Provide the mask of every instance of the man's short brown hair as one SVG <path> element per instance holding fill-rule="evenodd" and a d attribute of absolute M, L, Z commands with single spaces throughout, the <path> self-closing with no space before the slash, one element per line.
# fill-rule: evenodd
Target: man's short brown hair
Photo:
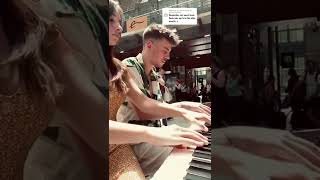
<path fill-rule="evenodd" d="M 170 42 L 174 47 L 178 45 L 181 41 L 179 38 L 179 36 L 172 30 L 168 28 L 163 25 L 159 24 L 152 24 L 148 26 L 143 33 L 143 42 L 144 44 L 146 40 L 150 39 L 154 39 L 159 40 L 164 38 Z"/>

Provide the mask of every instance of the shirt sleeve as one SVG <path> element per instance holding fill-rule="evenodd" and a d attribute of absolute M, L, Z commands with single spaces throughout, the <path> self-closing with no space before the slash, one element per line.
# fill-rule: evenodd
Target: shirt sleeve
<path fill-rule="evenodd" d="M 128 58 L 122 61 L 127 67 L 130 73 L 132 78 L 141 90 L 142 89 L 144 88 L 143 84 L 143 80 L 141 75 L 135 66 L 135 63 L 137 63 L 134 59 Z"/>

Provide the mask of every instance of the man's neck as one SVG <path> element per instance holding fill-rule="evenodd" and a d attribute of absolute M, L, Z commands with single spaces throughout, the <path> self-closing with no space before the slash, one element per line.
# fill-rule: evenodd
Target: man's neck
<path fill-rule="evenodd" d="M 142 53 L 142 57 L 144 65 L 146 75 L 149 77 L 150 74 L 152 69 L 154 68 L 154 64 L 153 66 L 150 62 L 150 57 L 152 56 L 149 56 L 144 50 Z"/>

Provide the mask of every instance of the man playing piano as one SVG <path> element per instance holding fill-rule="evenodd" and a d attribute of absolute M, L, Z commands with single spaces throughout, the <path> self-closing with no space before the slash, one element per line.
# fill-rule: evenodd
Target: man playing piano
<path fill-rule="evenodd" d="M 165 63 L 169 60 L 171 50 L 178 45 L 181 41 L 176 33 L 162 25 L 156 24 L 150 24 L 145 30 L 143 34 L 143 50 L 135 57 L 131 57 L 127 58 L 122 61 L 132 72 L 133 78 L 138 86 L 147 96 L 160 101 L 164 101 L 160 89 L 160 84 L 161 78 L 155 68 L 162 68 Z M 145 175 L 151 175 L 160 167 L 163 162 L 172 151 L 172 147 L 159 147 L 147 143 L 143 143 L 132 146 L 137 156 Z M 150 120 L 148 121 L 135 121 L 135 123 L 151 126 L 158 126 L 166 123 L 162 121 L 151 115 L 143 113 L 126 101 L 120 108 L 117 114 L 117 120 L 124 122 L 128 122 L 128 120 Z M 195 111 L 199 111 L 210 115 L 210 108 L 199 103 L 189 102 L 178 102 L 173 105 Z"/>

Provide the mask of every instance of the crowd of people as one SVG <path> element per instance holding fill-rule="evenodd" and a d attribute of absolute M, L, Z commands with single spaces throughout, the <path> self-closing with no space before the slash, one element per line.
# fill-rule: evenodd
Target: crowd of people
<path fill-rule="evenodd" d="M 275 79 L 268 67 L 265 72 L 263 85 L 258 89 L 254 89 L 256 92 L 253 99 L 246 99 L 245 96 L 249 89 L 239 72 L 239 68 L 233 65 L 228 66 L 226 67 L 222 65 L 221 60 L 216 58 L 213 73 L 213 90 L 217 96 L 214 96 L 213 101 L 216 100 L 218 109 L 216 109 L 218 118 L 221 122 L 219 126 L 243 124 L 241 125 L 251 125 L 282 129 L 297 130 L 315 128 L 320 127 L 319 124 L 320 116 L 317 114 L 320 101 L 319 93 L 320 91 L 319 70 L 317 69 L 318 65 L 313 61 L 308 60 L 306 63 L 306 68 L 304 73 L 300 76 L 299 76 L 294 68 L 290 68 L 288 71 L 289 78 L 285 90 L 286 96 L 282 101 L 280 91 L 276 89 Z M 289 113 L 283 113 L 282 110 L 290 107 Z"/>
<path fill-rule="evenodd" d="M 210 102 L 212 97 L 211 87 L 211 83 L 209 83 L 205 85 L 203 83 L 199 83 L 197 86 L 196 84 L 192 82 L 188 84 L 181 80 L 177 79 L 174 86 L 169 88 L 169 93 L 172 94 L 172 101 L 177 102 L 183 101 L 202 102 Z"/>
<path fill-rule="evenodd" d="M 318 77 L 320 70 L 316 67 L 318 67 L 317 63 L 310 61 L 306 61 L 306 68 L 305 73 L 300 76 L 296 72 L 292 67 L 288 72 L 289 78 L 286 90 L 287 94 L 286 98 L 283 104 L 284 107 L 288 107 L 292 109 L 291 122 L 291 128 L 296 130 L 301 129 L 320 128 L 320 115 L 316 112 L 319 112 L 320 98 L 320 78 Z"/>

